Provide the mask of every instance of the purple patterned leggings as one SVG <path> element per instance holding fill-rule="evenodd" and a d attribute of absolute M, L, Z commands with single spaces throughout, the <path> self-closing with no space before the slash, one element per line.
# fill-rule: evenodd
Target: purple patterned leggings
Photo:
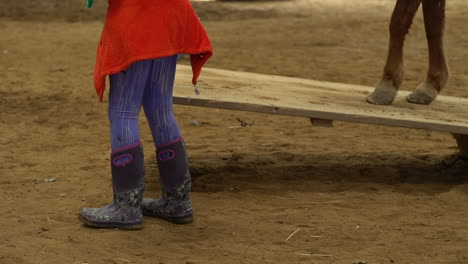
<path fill-rule="evenodd" d="M 153 137 L 156 146 L 162 145 L 180 137 L 180 131 L 173 112 L 172 94 L 173 90 L 177 59 L 177 55 L 168 57 L 139 61 L 135 63 L 125 71 L 110 76 L 110 88 L 108 114 L 110 122 L 111 132 L 111 142 L 112 150 L 127 146 L 140 141 L 140 135 L 138 123 L 138 119 L 141 107 L 143 106 Z"/>

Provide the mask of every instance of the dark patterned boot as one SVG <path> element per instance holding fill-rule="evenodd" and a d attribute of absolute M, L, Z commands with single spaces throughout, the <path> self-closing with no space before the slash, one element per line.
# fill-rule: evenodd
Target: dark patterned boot
<path fill-rule="evenodd" d="M 192 208 L 190 199 L 191 179 L 188 167 L 188 161 L 184 144 L 183 139 L 179 138 L 163 146 L 158 147 L 156 154 L 157 154 L 162 193 L 161 197 L 157 199 L 143 199 L 142 206 L 143 215 L 148 216 L 158 217 L 177 224 L 184 224 L 192 221 Z"/>
<path fill-rule="evenodd" d="M 141 203 L 143 198 L 144 188 L 144 163 L 142 145 L 138 143 L 116 150 L 111 155 L 112 180 L 114 196 L 112 204 L 99 208 L 84 208 L 80 211 L 79 218 L 84 224 L 91 227 L 102 228 L 137 229 L 142 229 L 142 218 Z"/>

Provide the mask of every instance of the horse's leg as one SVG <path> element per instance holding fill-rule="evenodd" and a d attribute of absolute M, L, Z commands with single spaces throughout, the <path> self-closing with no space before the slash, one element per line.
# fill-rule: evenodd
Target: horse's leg
<path fill-rule="evenodd" d="M 372 94 L 367 97 L 367 102 L 374 104 L 387 105 L 392 103 L 403 80 L 403 76 L 404 72 L 403 67 L 403 46 L 405 37 L 408 32 L 414 17 L 420 5 L 422 0 L 397 0 L 395 8 L 392 15 L 389 28 L 390 36 L 387 59 L 383 72 L 382 79 Z"/>
<path fill-rule="evenodd" d="M 423 9 L 425 26 L 429 53 L 429 68 L 426 79 L 423 83 L 420 84 L 414 92 L 406 97 L 409 102 L 421 104 L 429 104 L 436 98 L 438 94 L 446 85 L 448 78 L 448 68 L 443 49 L 443 37 L 445 13 L 445 0 L 423 0 Z"/>

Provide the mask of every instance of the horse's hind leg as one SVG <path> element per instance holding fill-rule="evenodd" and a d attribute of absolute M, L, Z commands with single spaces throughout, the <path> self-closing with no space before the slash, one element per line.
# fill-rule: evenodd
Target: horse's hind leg
<path fill-rule="evenodd" d="M 418 86 L 416 90 L 407 97 L 408 102 L 422 104 L 428 104 L 432 102 L 446 85 L 448 78 L 448 69 L 446 60 L 443 49 L 443 37 L 445 13 L 445 0 L 423 0 L 423 6 L 424 18 L 429 54 L 429 69 L 427 75 L 426 80 Z"/>
<path fill-rule="evenodd" d="M 397 2 L 391 18 L 389 29 L 390 33 L 390 38 L 387 59 L 384 69 L 382 79 L 372 94 L 367 97 L 367 102 L 374 104 L 387 105 L 392 103 L 403 80 L 403 48 L 405 36 L 408 32 L 414 17 L 420 5 L 422 0 L 397 0 Z"/>

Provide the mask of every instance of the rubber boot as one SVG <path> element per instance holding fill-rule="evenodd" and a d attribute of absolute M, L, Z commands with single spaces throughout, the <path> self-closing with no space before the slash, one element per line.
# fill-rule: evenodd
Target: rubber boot
<path fill-rule="evenodd" d="M 79 218 L 84 224 L 91 227 L 102 228 L 137 229 L 142 229 L 142 217 L 141 204 L 143 197 L 145 185 L 144 184 L 144 173 L 145 175 L 144 165 L 143 150 L 140 142 L 114 151 L 111 155 L 112 180 L 114 196 L 112 203 L 101 208 L 85 208 L 80 211 Z"/>
<path fill-rule="evenodd" d="M 162 193 L 161 197 L 157 199 L 143 199 L 142 206 L 143 215 L 156 217 L 178 224 L 183 224 L 191 222 L 193 218 L 192 208 L 190 199 L 191 179 L 188 167 L 188 161 L 184 143 L 181 137 L 169 143 L 158 147 L 156 154 L 158 163 Z"/>

